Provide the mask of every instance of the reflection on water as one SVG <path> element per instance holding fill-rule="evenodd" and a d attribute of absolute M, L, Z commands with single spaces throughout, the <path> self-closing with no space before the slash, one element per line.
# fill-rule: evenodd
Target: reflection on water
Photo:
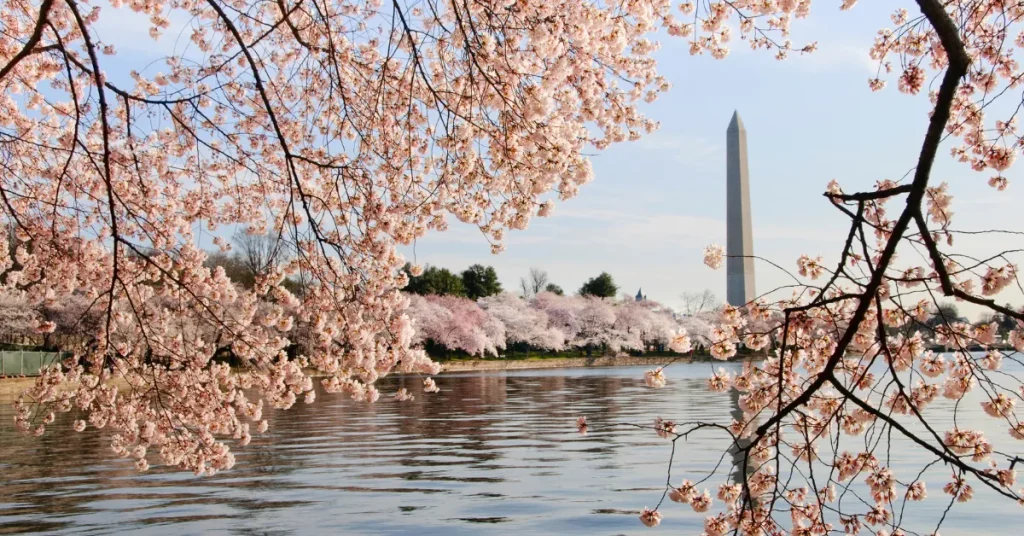
<path fill-rule="evenodd" d="M 14 433 L 9 405 L 0 409 L 0 461 L 4 486 L 0 501 L 0 532 L 186 534 L 217 532 L 239 534 L 479 534 L 617 534 L 646 532 L 635 517 L 642 506 L 653 506 L 661 495 L 670 443 L 645 430 L 600 427 L 605 422 L 649 423 L 655 417 L 728 423 L 736 402 L 729 394 L 709 393 L 704 386 L 710 365 L 673 365 L 668 386 L 658 391 L 644 387 L 640 368 L 453 374 L 436 378 L 443 392 L 402 403 L 384 399 L 373 405 L 358 404 L 341 396 L 319 393 L 315 404 L 271 413 L 271 433 L 236 451 L 238 465 L 223 474 L 201 478 L 156 467 L 146 474 L 136 474 L 129 460 L 113 459 L 102 431 L 28 438 Z M 1024 521 L 1021 511 L 1006 501 L 977 501 L 969 510 L 954 508 L 942 534 L 1007 533 L 1000 529 Z M 719 434 L 709 432 L 678 443 L 673 481 L 711 470 L 727 443 Z M 685 534 L 699 534 L 703 517 L 684 506 L 668 503 L 663 508 L 668 529 Z M 390 378 L 381 388 L 387 393 L 403 385 L 414 391 L 421 382 L 415 378 Z M 929 484 L 935 510 L 920 510 L 927 517 L 944 508 L 939 482 Z M 577 415 L 586 415 L 593 424 L 589 436 L 578 436 L 574 424 Z M 913 456 L 905 452 L 892 464 L 913 463 Z"/>

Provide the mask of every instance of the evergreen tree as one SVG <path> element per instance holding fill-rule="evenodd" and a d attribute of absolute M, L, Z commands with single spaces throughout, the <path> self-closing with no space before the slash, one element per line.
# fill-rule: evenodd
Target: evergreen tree
<path fill-rule="evenodd" d="M 614 297 L 618 293 L 618 288 L 615 284 L 611 275 L 606 272 L 603 272 L 596 277 L 590 279 L 579 289 L 579 294 L 585 296 L 592 296 L 606 298 Z"/>
<path fill-rule="evenodd" d="M 403 269 L 409 277 L 409 282 L 404 290 L 410 293 L 422 295 L 443 295 L 462 296 L 466 295 L 462 279 L 445 268 L 439 268 L 431 266 L 427 266 L 421 275 L 417 276 L 412 275 L 409 263 Z"/>
<path fill-rule="evenodd" d="M 475 264 L 463 271 L 461 275 L 465 296 L 473 300 L 497 294 L 502 292 L 502 287 L 494 268 L 490 266 L 485 267 L 479 264 Z"/>
<path fill-rule="evenodd" d="M 564 295 L 564 291 L 559 285 L 552 283 L 546 285 L 544 290 L 547 292 L 553 293 L 560 296 Z"/>

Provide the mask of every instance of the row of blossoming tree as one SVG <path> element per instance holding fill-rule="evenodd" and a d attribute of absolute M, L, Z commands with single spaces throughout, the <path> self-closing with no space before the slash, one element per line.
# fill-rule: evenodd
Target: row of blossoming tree
<path fill-rule="evenodd" d="M 475 300 L 459 296 L 406 294 L 410 304 L 405 311 L 411 321 L 413 346 L 474 356 L 497 356 L 514 347 L 527 350 L 562 352 L 568 350 L 599 355 L 633 351 L 667 351 L 674 336 L 680 332 L 688 332 L 698 346 L 707 346 L 720 313 L 711 311 L 689 316 L 680 316 L 655 301 L 637 301 L 627 297 L 619 301 L 594 297 L 557 295 L 549 292 L 542 292 L 529 300 L 507 292 Z M 102 320 L 102 315 L 90 310 L 88 300 L 80 295 L 73 295 L 62 302 L 31 308 L 24 293 L 9 290 L 0 293 L 0 342 L 53 349 L 73 348 L 87 341 Z M 303 325 L 294 326 L 276 317 L 277 328 L 293 342 L 289 356 L 308 352 L 308 329 Z M 230 358 L 232 348 L 228 339 L 209 329 L 202 337 L 215 345 L 220 343 L 219 351 Z M 53 325 L 52 331 L 38 329 L 47 322 Z"/>
<path fill-rule="evenodd" d="M 48 369 L 17 404 L 16 426 L 42 435 L 60 412 L 78 411 L 75 429 L 107 428 L 114 450 L 146 469 L 150 458 L 201 474 L 227 469 L 235 462 L 228 444 L 245 445 L 253 432 L 265 431 L 264 404 L 280 409 L 315 398 L 310 370 L 323 374 L 323 388 L 366 401 L 377 400 L 376 379 L 394 371 L 435 374 L 439 367 L 414 346 L 397 246 L 446 228 L 448 216 L 478 227 L 497 253 L 506 232 L 552 212 L 553 198 L 570 199 L 594 176 L 586 152 L 637 139 L 658 126 L 636 107 L 670 87 L 656 72 L 654 31 L 689 40 L 691 53 L 725 58 L 734 38 L 779 57 L 815 49 L 790 42 L 790 22 L 809 15 L 812 0 L 700 2 L 626 1 L 351 0 L 114 0 L 110 6 L 148 16 L 153 37 L 177 30 L 189 45 L 157 62 L 122 63 L 97 29 L 101 9 L 84 0 L 1 0 L 0 30 L 0 211 L 14 238 L 0 249 L 2 285 L 19 290 L 30 308 L 83 296 L 86 314 L 98 315 L 62 366 Z M 1024 396 L 1019 375 L 1000 368 L 1016 356 L 995 350 L 977 356 L 965 348 L 992 343 L 991 331 L 952 321 L 929 327 L 919 319 L 941 297 L 954 298 L 1024 322 L 1024 313 L 994 301 L 999 292 L 1021 288 L 1006 249 L 975 257 L 956 248 L 986 230 L 954 228 L 949 190 L 931 177 L 941 142 L 998 190 L 1008 187 L 1006 172 L 1024 145 L 1015 120 L 1021 101 L 1012 91 L 1024 77 L 1012 51 L 1019 46 L 1024 5 L 1004 0 L 915 0 L 912 12 L 898 7 L 870 51 L 880 70 L 867 84 L 878 91 L 892 78 L 901 92 L 930 100 L 921 147 L 905 179 L 848 178 L 845 184 L 878 180 L 876 188 L 851 193 L 831 183 L 825 198 L 850 219 L 849 233 L 838 237 L 835 265 L 804 256 L 792 287 L 729 313 L 713 331 L 712 355 L 728 359 L 739 345 L 776 344 L 776 355 L 714 385 L 737 393 L 743 414 L 733 422 L 657 423 L 654 428 L 674 442 L 695 432 L 724 433 L 736 471 L 720 476 L 723 507 L 704 521 L 707 534 L 826 534 L 841 525 L 848 532 L 904 533 L 906 507 L 927 495 L 923 472 L 894 473 L 885 453 L 900 438 L 946 472 L 937 482 L 950 506 L 971 500 L 973 486 L 1015 502 L 1024 496 L 1016 484 L 1017 442 L 1024 434 L 1013 405 Z M 239 292 L 220 269 L 206 267 L 197 232 L 241 225 L 285 241 L 296 255 Z M 664 494 L 706 513 L 713 500 L 693 483 L 668 483 Z M 888 328 L 909 324 L 961 351 L 946 357 L 926 353 L 917 335 L 890 335 Z M 974 420 L 955 416 L 977 405 L 1001 431 L 987 437 Z M 244 364 L 237 373 L 210 358 L 226 343 Z M 313 283 L 298 297 L 282 282 L 301 273 Z M 951 420 L 928 412 L 938 397 L 954 401 Z M 288 359 L 285 350 L 299 337 L 307 341 L 300 359 Z M 652 386 L 665 385 L 665 372 L 658 368 L 646 377 Z M 640 517 L 649 526 L 661 521 L 657 506 Z M 750 318 L 769 323 L 766 332 L 750 332 Z M 44 319 L 34 329 L 52 333 L 56 322 Z M 721 251 L 710 249 L 707 263 L 720 264 Z M 598 434 L 604 423 L 580 424 Z M 1023 347 L 1020 327 L 1009 338 Z M 1019 236 L 1006 229 L 1000 245 Z"/>
<path fill-rule="evenodd" d="M 536 350 L 561 351 L 572 349 L 601 353 L 630 351 L 669 350 L 672 340 L 678 333 L 689 332 L 698 344 L 708 344 L 712 325 L 717 322 L 718 312 L 713 312 L 677 319 L 673 313 L 656 302 L 625 299 L 619 301 L 587 296 L 563 296 L 548 292 L 543 292 L 528 300 L 506 292 L 475 301 L 452 296 L 412 296 L 409 312 L 416 329 L 413 343 L 430 342 L 452 350 L 459 350 L 471 355 L 498 355 L 504 349 L 514 345 Z"/>

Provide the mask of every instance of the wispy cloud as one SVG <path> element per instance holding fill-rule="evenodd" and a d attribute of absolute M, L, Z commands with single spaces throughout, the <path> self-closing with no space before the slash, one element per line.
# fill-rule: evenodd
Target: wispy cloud
<path fill-rule="evenodd" d="M 677 133 L 657 132 L 638 141 L 635 145 L 640 149 L 668 155 L 677 162 L 693 169 L 716 169 L 722 166 L 724 162 L 724 147 L 719 143 L 713 142 L 707 137 Z"/>
<path fill-rule="evenodd" d="M 155 40 L 148 34 L 152 25 L 148 16 L 134 11 L 128 7 L 114 8 L 104 1 L 100 0 L 99 5 L 103 11 L 93 28 L 104 43 L 112 45 L 118 52 L 127 52 L 147 58 L 151 61 L 176 55 L 196 60 L 202 58 L 203 54 L 190 40 L 191 30 L 194 19 L 184 10 L 172 10 L 168 13 L 170 26 L 161 32 L 161 36 Z"/>
<path fill-rule="evenodd" d="M 815 52 L 809 54 L 795 55 L 789 60 L 794 64 L 815 71 L 823 71 L 846 70 L 852 69 L 869 74 L 875 73 L 878 67 L 878 63 L 870 58 L 868 47 L 861 44 L 826 42 L 821 42 Z"/>
<path fill-rule="evenodd" d="M 954 200 L 955 205 L 1001 206 L 1018 204 L 1018 199 L 1010 196 L 1002 195 L 995 195 L 988 197 L 962 198 L 958 198 Z"/>
<path fill-rule="evenodd" d="M 726 232 L 726 219 L 670 213 L 645 213 L 641 211 L 608 209 L 566 208 L 551 220 L 538 224 L 558 226 L 567 220 L 581 220 L 584 232 L 562 233 L 549 233 L 549 228 L 538 234 L 545 234 L 545 240 L 554 243 L 610 243 L 621 244 L 626 247 L 642 249 L 668 247 L 703 247 L 711 243 L 724 243 Z M 833 242 L 842 229 L 821 227 L 809 229 L 805 226 L 791 225 L 783 223 L 754 223 L 754 241 L 787 241 L 828 244 Z M 512 240 L 526 239 L 527 235 L 509 235 Z"/>

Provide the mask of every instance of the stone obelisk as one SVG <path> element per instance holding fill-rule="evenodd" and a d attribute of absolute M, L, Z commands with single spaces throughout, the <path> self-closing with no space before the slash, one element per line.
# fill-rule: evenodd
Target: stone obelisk
<path fill-rule="evenodd" d="M 726 260 L 727 276 L 727 302 L 734 306 L 742 306 L 756 298 L 751 221 L 749 184 L 749 175 L 747 157 L 746 131 L 738 112 L 735 111 L 727 130 L 727 243 L 726 252 L 728 256 Z"/>

